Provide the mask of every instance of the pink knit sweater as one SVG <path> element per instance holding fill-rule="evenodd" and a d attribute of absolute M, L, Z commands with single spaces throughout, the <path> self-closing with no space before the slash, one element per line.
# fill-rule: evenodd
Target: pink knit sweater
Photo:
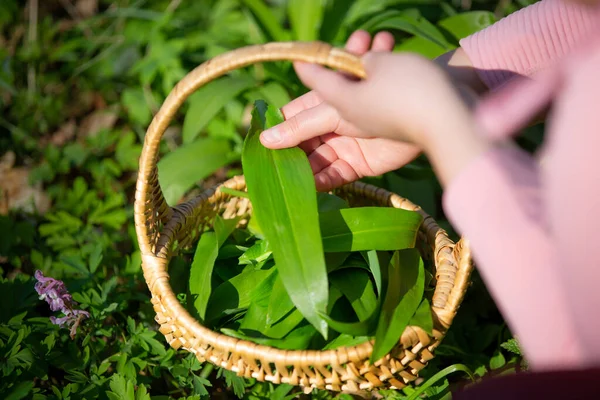
<path fill-rule="evenodd" d="M 538 370 L 600 365 L 600 241 L 595 232 L 600 230 L 600 7 L 593 8 L 563 0 L 544 0 L 502 20 L 490 27 L 460 42 L 485 82 L 494 93 L 479 106 L 477 114 L 483 133 L 497 140 L 499 145 L 470 164 L 448 186 L 444 196 L 444 206 L 450 219 L 460 232 L 471 240 L 478 268 L 513 332 L 518 338 L 532 367 Z M 514 134 L 551 101 L 553 105 L 541 157 L 534 158 L 508 143 L 508 136 Z"/>

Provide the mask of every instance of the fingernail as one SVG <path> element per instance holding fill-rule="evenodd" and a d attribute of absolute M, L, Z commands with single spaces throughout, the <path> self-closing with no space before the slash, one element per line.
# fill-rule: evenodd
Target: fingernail
<path fill-rule="evenodd" d="M 264 142 L 273 144 L 277 143 L 281 141 L 281 134 L 278 128 L 271 128 L 261 133 L 261 138 Z"/>

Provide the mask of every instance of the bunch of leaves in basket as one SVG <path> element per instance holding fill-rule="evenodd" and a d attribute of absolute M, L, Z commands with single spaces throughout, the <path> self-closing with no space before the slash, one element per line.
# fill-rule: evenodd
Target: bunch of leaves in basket
<path fill-rule="evenodd" d="M 317 193 L 311 168 L 306 154 L 298 148 L 273 151 L 263 147 L 259 140 L 260 132 L 284 120 L 279 110 L 261 101 L 256 101 L 249 132 L 245 140 L 242 158 L 248 193 L 238 192 L 225 188 L 220 189 L 231 195 L 250 198 L 253 214 L 230 219 L 217 216 L 212 229 L 203 233 L 196 248 L 189 279 L 188 309 L 207 326 L 231 336 L 282 349 L 330 349 L 358 344 L 375 337 L 372 361 L 379 359 L 393 349 L 407 325 L 418 325 L 430 333 L 433 326 L 429 302 L 425 295 L 431 277 L 415 245 L 422 217 L 419 213 L 390 207 L 362 207 L 350 208 L 345 200 L 332 194 Z"/>

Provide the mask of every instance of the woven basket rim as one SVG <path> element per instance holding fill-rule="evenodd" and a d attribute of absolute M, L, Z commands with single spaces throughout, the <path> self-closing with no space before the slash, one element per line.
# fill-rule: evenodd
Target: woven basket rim
<path fill-rule="evenodd" d="M 171 311 L 179 316 L 184 322 L 181 326 L 198 336 L 207 337 L 210 344 L 224 351 L 237 352 L 250 352 L 255 355 L 259 353 L 268 353 L 275 363 L 279 360 L 302 359 L 311 364 L 323 366 L 329 365 L 332 357 L 340 364 L 348 362 L 348 353 L 352 351 L 369 357 L 372 351 L 373 339 L 355 346 L 346 346 L 328 350 L 285 350 L 263 345 L 246 340 L 235 338 L 213 330 L 203 325 L 188 312 L 179 302 L 170 305 Z M 419 230 L 435 230 L 435 241 L 445 242 L 442 247 L 453 248 L 455 245 L 444 230 L 438 226 L 430 216 L 409 200 L 385 189 L 361 182 L 346 185 L 347 189 L 374 193 L 378 196 L 388 196 L 401 202 L 403 209 L 412 210 L 420 213 L 429 224 L 423 224 Z M 191 214 L 193 209 L 200 209 L 205 205 L 228 198 L 232 199 L 231 195 L 222 193 L 219 188 L 224 186 L 237 190 L 242 190 L 246 187 L 242 176 L 238 176 L 205 191 L 200 196 L 174 208 L 180 215 Z M 431 309 L 435 316 L 434 338 L 441 338 L 447 329 L 442 322 L 446 318 L 446 308 L 436 306 L 433 300 Z M 157 281 L 148 284 L 153 293 L 159 292 L 163 295 L 176 296 L 171 287 L 169 276 L 165 275 L 158 289 L 154 289 Z M 156 253 L 165 254 L 165 250 L 176 240 L 174 228 L 169 235 L 162 236 L 160 248 L 155 249 Z M 166 259 L 166 269 L 171 256 L 146 255 L 145 262 L 150 262 L 147 257 L 162 261 Z M 410 326 L 406 329 L 420 331 L 422 337 L 425 333 L 420 327 Z M 443 288 L 436 285 L 436 291 Z M 212 335 L 207 335 L 207 331 L 211 331 Z M 397 346 L 401 346 L 400 339 Z"/>
<path fill-rule="evenodd" d="M 400 388 L 407 382 L 416 379 L 416 374 L 433 355 L 428 349 L 436 347 L 450 325 L 465 292 L 472 267 L 468 242 L 462 239 L 455 245 L 433 219 L 408 200 L 383 189 L 359 182 L 344 186 L 364 195 L 368 195 L 395 206 L 403 205 L 422 213 L 425 219 L 421 228 L 425 231 L 435 264 L 437 281 L 434 296 L 440 291 L 444 300 L 440 306 L 431 305 L 438 324 L 433 343 L 428 334 L 418 327 L 407 328 L 397 346 L 398 356 L 387 355 L 372 365 L 367 362 L 372 350 L 372 340 L 358 345 L 328 350 L 281 350 L 215 332 L 201 325 L 181 306 L 170 286 L 167 265 L 170 258 L 168 247 L 171 239 L 184 240 L 189 230 L 200 226 L 198 222 L 213 205 L 232 198 L 219 190 L 220 185 L 205 191 L 199 196 L 185 203 L 172 207 L 167 204 L 158 182 L 157 169 L 159 142 L 175 113 L 188 96 L 198 88 L 231 70 L 262 61 L 288 60 L 311 62 L 328 66 L 364 78 L 364 70 L 358 57 L 320 42 L 292 42 L 250 46 L 225 53 L 200 65 L 180 81 L 169 95 L 154 118 L 148 129 L 141 154 L 134 209 L 136 232 L 141 253 L 144 276 L 152 295 L 152 300 L 160 330 L 173 348 L 183 347 L 194 353 L 201 360 L 207 360 L 244 376 L 281 383 L 350 391 L 375 388 L 384 385 Z M 226 186 L 239 190 L 245 184 L 242 176 L 225 181 Z M 397 379 L 397 373 L 403 376 L 404 383 Z M 408 346 L 401 344 L 406 335 Z"/>

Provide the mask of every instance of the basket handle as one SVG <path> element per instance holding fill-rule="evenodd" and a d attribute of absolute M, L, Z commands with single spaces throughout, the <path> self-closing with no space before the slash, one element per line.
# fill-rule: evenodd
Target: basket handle
<path fill-rule="evenodd" d="M 345 51 L 321 42 L 275 42 L 266 44 L 245 47 L 224 53 L 209 60 L 200 65 L 186 75 L 174 88 L 169 94 L 153 119 L 146 133 L 144 143 L 139 162 L 139 169 L 136 187 L 135 210 L 136 225 L 138 230 L 142 254 L 147 254 L 152 251 L 150 241 L 152 235 L 146 233 L 148 218 L 153 219 L 150 215 L 157 206 L 155 196 L 159 198 L 159 208 L 167 209 L 163 194 L 157 181 L 157 168 L 159 144 L 164 133 L 176 112 L 186 99 L 197 89 L 230 71 L 256 63 L 267 61 L 300 61 L 319 64 L 343 71 L 361 78 L 365 78 L 365 72 L 360 58 Z"/>

